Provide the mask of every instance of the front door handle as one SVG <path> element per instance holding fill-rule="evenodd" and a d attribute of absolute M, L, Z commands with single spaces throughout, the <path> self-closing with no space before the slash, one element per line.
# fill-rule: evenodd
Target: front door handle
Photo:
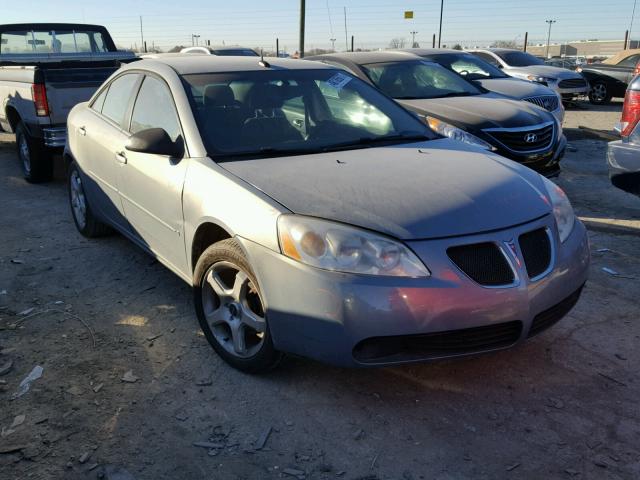
<path fill-rule="evenodd" d="M 86 134 L 86 128 L 83 126 L 82 126 L 78 128 L 78 133 L 83 136 L 87 135 Z"/>
<path fill-rule="evenodd" d="M 292 123 L 293 123 L 293 125 L 299 128 L 302 128 L 304 125 L 304 121 L 300 119 L 294 119 Z"/>
<path fill-rule="evenodd" d="M 127 160 L 126 156 L 124 152 L 116 152 L 115 156 L 116 156 L 117 161 L 122 164 L 127 164 Z"/>

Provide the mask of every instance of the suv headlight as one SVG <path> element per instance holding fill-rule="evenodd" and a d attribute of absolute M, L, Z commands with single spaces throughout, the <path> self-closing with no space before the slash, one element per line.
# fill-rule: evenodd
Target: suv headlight
<path fill-rule="evenodd" d="M 540 83 L 544 85 L 548 85 L 550 83 L 555 81 L 555 79 L 551 77 L 547 77 L 535 75 L 527 75 L 527 79 L 533 82 Z"/>
<path fill-rule="evenodd" d="M 568 238 L 572 231 L 575 223 L 575 215 L 571 203 L 563 190 L 553 182 L 544 177 L 542 177 L 550 200 L 557 226 L 561 242 L 563 242 Z"/>
<path fill-rule="evenodd" d="M 477 137 L 463 130 L 436 118 L 430 116 L 426 116 L 425 119 L 430 128 L 439 134 L 454 140 L 459 141 L 491 151 L 497 150 L 492 145 Z"/>
<path fill-rule="evenodd" d="M 277 224 L 280 247 L 283 254 L 298 261 L 317 268 L 346 273 L 408 277 L 427 277 L 431 274 L 418 257 L 401 242 L 354 227 L 311 217 L 289 214 L 279 215 Z"/>

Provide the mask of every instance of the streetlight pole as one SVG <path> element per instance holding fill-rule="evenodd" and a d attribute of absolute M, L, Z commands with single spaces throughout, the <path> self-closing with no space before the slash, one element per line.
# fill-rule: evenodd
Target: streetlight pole
<path fill-rule="evenodd" d="M 332 51 L 336 52 L 335 51 L 335 46 L 336 38 L 331 38 L 330 40 L 332 44 Z"/>
<path fill-rule="evenodd" d="M 414 48 L 416 48 L 415 37 L 416 34 L 420 32 L 414 31 L 409 32 L 412 34 L 412 43 L 411 47 Z"/>
<path fill-rule="evenodd" d="M 632 12 L 629 30 L 629 37 L 628 44 L 629 46 L 626 48 L 631 48 L 632 31 L 634 18 L 635 15 L 636 5 L 637 0 L 634 0 L 634 4 Z"/>
<path fill-rule="evenodd" d="M 549 59 L 549 53 L 551 28 L 553 23 L 556 23 L 556 20 L 550 19 L 545 21 L 549 26 L 548 31 L 548 35 L 546 49 L 546 53 L 545 58 Z"/>
<path fill-rule="evenodd" d="M 299 39 L 299 57 L 302 58 L 304 57 L 305 31 L 305 0 L 300 0 L 300 6 Z"/>
<path fill-rule="evenodd" d="M 441 40 L 442 26 L 443 14 L 443 10 L 444 0 L 441 0 L 440 20 L 439 27 L 438 44 L 438 48 L 442 47 L 441 46 Z"/>

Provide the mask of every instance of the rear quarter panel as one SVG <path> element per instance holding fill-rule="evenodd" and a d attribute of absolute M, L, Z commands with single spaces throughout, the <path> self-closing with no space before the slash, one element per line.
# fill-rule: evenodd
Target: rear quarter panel
<path fill-rule="evenodd" d="M 8 118 L 7 111 L 11 108 L 15 109 L 22 120 L 28 123 L 36 123 L 38 118 L 36 115 L 32 97 L 31 86 L 34 80 L 35 69 L 27 67 L 0 67 L 0 126 L 6 131 L 13 132 Z"/>

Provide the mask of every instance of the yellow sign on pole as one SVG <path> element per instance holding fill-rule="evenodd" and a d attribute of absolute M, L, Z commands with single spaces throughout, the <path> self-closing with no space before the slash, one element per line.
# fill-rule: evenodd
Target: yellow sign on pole
<path fill-rule="evenodd" d="M 414 12 L 412 11 L 405 11 L 404 14 L 404 18 L 407 19 L 413 19 L 414 17 Z"/>

